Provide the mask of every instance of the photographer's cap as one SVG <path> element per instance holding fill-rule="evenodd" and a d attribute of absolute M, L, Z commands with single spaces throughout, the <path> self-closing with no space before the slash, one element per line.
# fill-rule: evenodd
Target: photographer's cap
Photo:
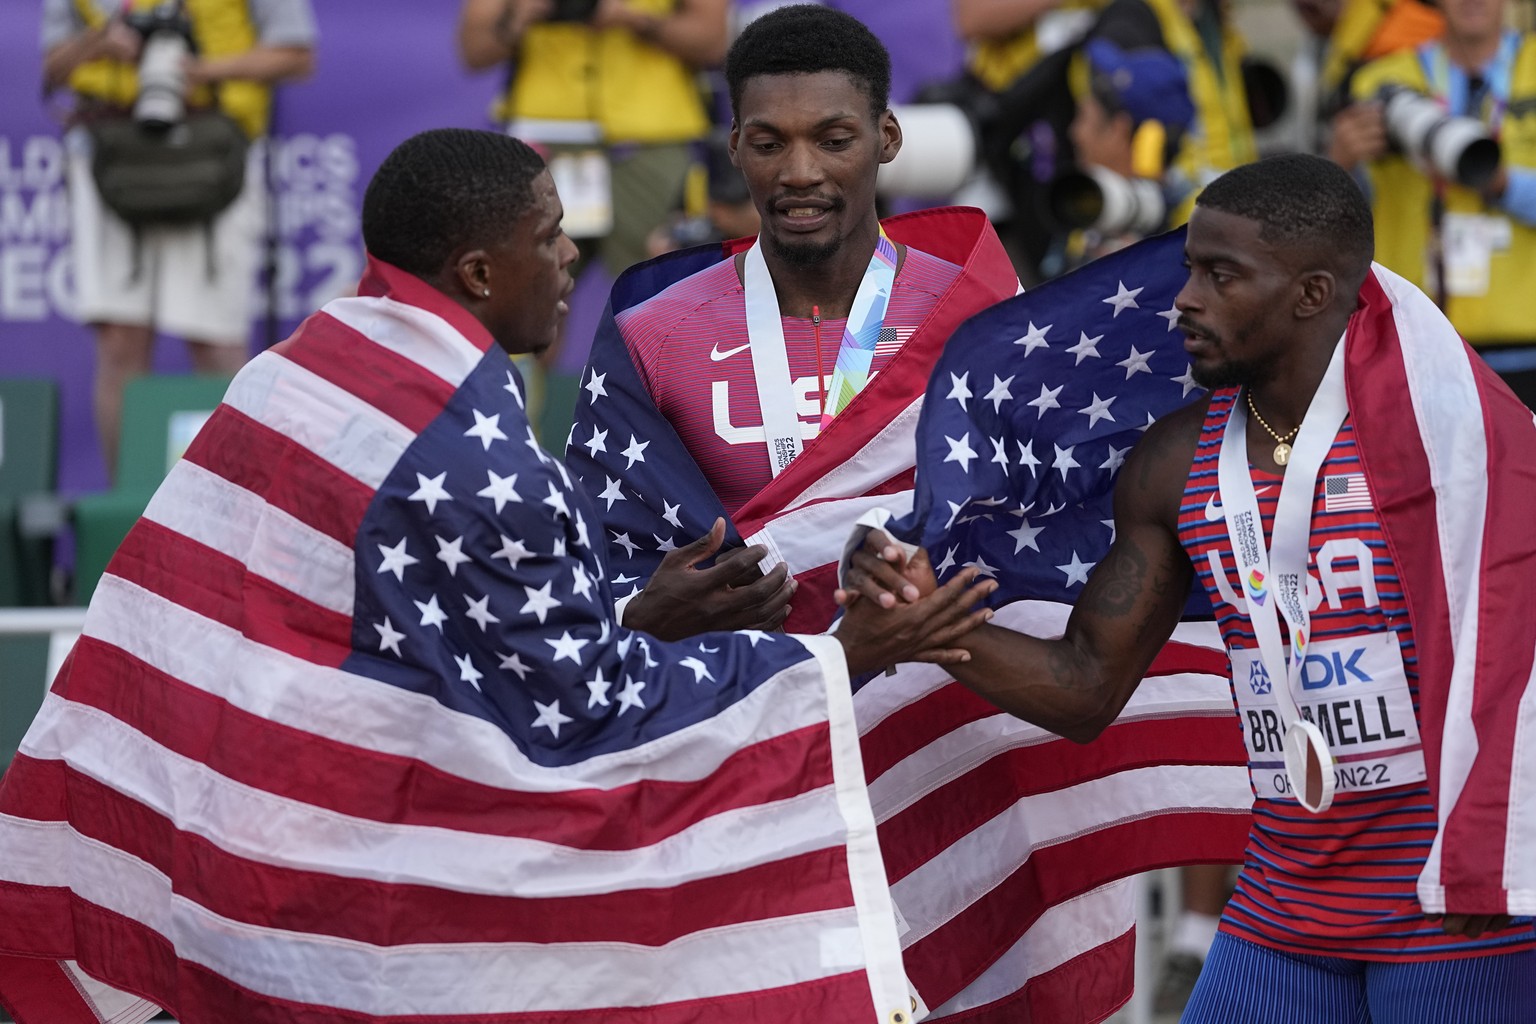
<path fill-rule="evenodd" d="M 1108 88 L 1120 108 L 1130 115 L 1136 127 L 1147 121 L 1158 121 L 1169 134 L 1183 133 L 1195 118 L 1195 109 L 1189 95 L 1187 74 L 1182 64 L 1168 51 L 1153 46 L 1124 50 L 1108 39 L 1096 38 L 1088 41 L 1085 50 L 1093 77 Z"/>

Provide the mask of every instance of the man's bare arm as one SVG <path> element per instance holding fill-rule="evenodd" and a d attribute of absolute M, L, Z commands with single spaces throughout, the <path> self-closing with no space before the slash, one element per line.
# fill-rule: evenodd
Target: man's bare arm
<path fill-rule="evenodd" d="M 954 644 L 970 652 L 971 660 L 951 666 L 955 678 L 1005 711 L 1082 743 L 1095 738 L 1119 713 L 1179 621 L 1194 570 L 1177 538 L 1177 515 L 1204 410 L 1204 403 L 1173 415 L 1153 426 L 1126 462 L 1118 481 L 1115 499 L 1116 542 L 1091 574 L 1060 639 L 1044 640 L 991 624 L 982 626 Z M 847 583 L 864 597 L 879 599 L 880 591 L 900 593 L 904 582 L 892 566 L 867 549 L 859 553 Z M 918 591 L 926 592 L 932 583 L 918 582 Z"/>

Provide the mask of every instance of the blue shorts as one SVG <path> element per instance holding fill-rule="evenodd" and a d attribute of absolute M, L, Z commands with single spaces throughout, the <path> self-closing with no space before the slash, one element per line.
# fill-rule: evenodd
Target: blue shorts
<path fill-rule="evenodd" d="M 1179 1024 L 1472 1024 L 1536 1024 L 1536 950 L 1435 961 L 1388 962 L 1293 954 L 1266 947 L 1219 932 Z"/>

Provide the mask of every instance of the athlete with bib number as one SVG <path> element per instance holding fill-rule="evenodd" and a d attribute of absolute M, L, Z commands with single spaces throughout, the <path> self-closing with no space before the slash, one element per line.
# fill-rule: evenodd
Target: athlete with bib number
<path fill-rule="evenodd" d="M 1517 399 L 1464 345 L 1426 295 L 1372 262 L 1373 232 L 1368 204 L 1348 175 L 1319 158 L 1293 155 L 1231 170 L 1202 192 L 1184 246 L 1190 277 L 1175 302 L 1194 376 L 1211 394 L 1151 426 L 1118 477 L 1115 544 L 1090 577 L 1061 639 L 1045 641 L 987 624 L 961 643 L 973 654 L 954 676 L 1008 712 L 1087 743 L 1119 713 L 1177 622 L 1193 575 L 1206 585 L 1231 657 L 1233 694 L 1247 749 L 1255 806 L 1245 865 L 1183 1019 L 1186 1024 L 1536 1022 L 1536 749 L 1535 541 L 1525 521 L 1536 494 L 1536 427 Z M 932 588 L 932 574 L 877 533 L 856 556 L 840 599 L 911 597 Z"/>

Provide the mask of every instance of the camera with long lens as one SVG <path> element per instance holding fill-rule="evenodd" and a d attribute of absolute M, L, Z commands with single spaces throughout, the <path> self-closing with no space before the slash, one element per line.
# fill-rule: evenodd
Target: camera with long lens
<path fill-rule="evenodd" d="M 185 61 L 192 49 L 191 26 L 180 3 L 167 2 L 146 10 L 130 13 L 125 19 L 127 24 L 139 32 L 143 40 L 138 67 L 138 92 L 133 109 L 134 119 L 150 130 L 165 131 L 185 118 Z"/>
<path fill-rule="evenodd" d="M 1102 167 L 1090 166 L 1065 172 L 1047 184 L 1043 198 L 1048 219 L 1063 228 L 1073 230 L 1093 230 L 1108 236 L 1128 234 L 1147 235 L 1163 229 L 1168 215 L 1167 203 L 1160 182 L 1144 178 L 1127 178 Z"/>
<path fill-rule="evenodd" d="M 1378 98 L 1382 104 L 1387 135 L 1393 146 L 1427 170 L 1470 188 L 1482 188 L 1496 175 L 1501 159 L 1501 147 L 1482 122 L 1474 118 L 1449 114 L 1432 98 L 1407 87 L 1389 85 L 1380 90 Z"/>

